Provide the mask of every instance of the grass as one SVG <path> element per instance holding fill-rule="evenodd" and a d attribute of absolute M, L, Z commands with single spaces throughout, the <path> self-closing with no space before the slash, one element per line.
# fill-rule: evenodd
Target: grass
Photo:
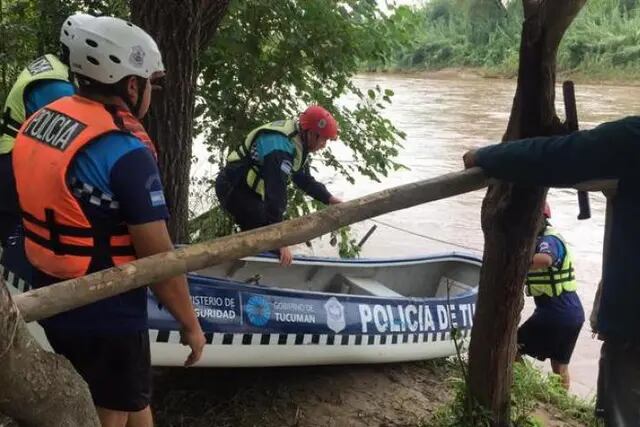
<path fill-rule="evenodd" d="M 600 425 L 594 415 L 594 400 L 588 401 L 567 393 L 562 386 L 559 377 L 552 374 L 548 375 L 543 373 L 532 364 L 526 361 L 514 364 L 514 380 L 511 392 L 511 414 L 513 427 L 531 427 L 544 426 L 543 421 L 536 416 L 536 411 L 542 409 L 546 412 L 552 413 L 555 418 L 565 422 L 567 426 L 584 426 L 595 427 Z M 454 390 L 454 397 L 452 401 L 438 410 L 432 419 L 423 423 L 421 427 L 482 427 L 491 425 L 489 416 L 477 406 L 469 407 L 466 397 L 467 389 L 466 385 L 460 374 L 460 370 L 457 363 L 450 362 L 450 370 L 452 374 L 449 380 L 450 387 Z"/>

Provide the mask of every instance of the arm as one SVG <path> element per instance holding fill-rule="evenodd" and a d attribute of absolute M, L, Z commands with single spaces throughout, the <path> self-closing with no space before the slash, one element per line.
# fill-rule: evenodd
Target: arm
<path fill-rule="evenodd" d="M 136 254 L 140 258 L 171 250 L 173 246 L 166 227 L 168 212 L 164 199 L 163 190 L 156 163 L 148 149 L 144 147 L 139 147 L 128 152 L 117 159 L 111 169 L 109 178 L 110 186 L 120 205 L 120 213 L 128 226 Z M 192 350 L 185 363 L 186 366 L 192 365 L 199 360 L 205 344 L 205 339 L 193 308 L 185 275 L 181 275 L 151 286 L 152 290 L 161 302 L 182 326 L 182 338 L 184 343 L 190 346 Z M 113 140 L 123 146 L 126 142 Z"/>
<path fill-rule="evenodd" d="M 326 188 L 323 184 L 319 182 L 311 175 L 309 166 L 307 163 L 303 168 L 292 176 L 293 183 L 308 195 L 324 204 L 332 204 L 332 198 L 336 200 Z"/>
<path fill-rule="evenodd" d="M 536 253 L 533 257 L 530 267 L 530 269 L 534 270 L 541 269 L 545 269 L 551 267 L 553 262 L 552 258 L 550 255 L 542 253 Z"/>
<path fill-rule="evenodd" d="M 288 177 L 292 167 L 292 158 L 290 154 L 279 150 L 272 152 L 265 157 L 263 161 L 262 173 L 265 186 L 265 203 L 266 217 L 269 224 L 276 223 L 282 221 L 287 204 L 287 191 Z M 280 262 L 282 266 L 287 266 L 292 263 L 293 255 L 287 246 L 279 249 L 280 255 Z"/>
<path fill-rule="evenodd" d="M 265 186 L 265 206 L 267 221 L 271 224 L 281 222 L 288 203 L 287 196 L 288 177 L 291 172 L 293 158 L 288 152 L 277 150 L 268 154 L 263 160 L 263 164 L 261 170 Z"/>
<path fill-rule="evenodd" d="M 200 359 L 205 342 L 203 333 L 193 308 L 185 275 L 180 275 L 151 286 L 152 290 L 159 300 L 182 326 L 183 340 L 187 343 L 196 343 L 191 345 L 192 351 L 185 362 L 185 366 L 191 366 Z M 164 219 L 148 223 L 128 226 L 136 254 L 140 258 L 172 250 L 173 246 Z"/>
<path fill-rule="evenodd" d="M 537 239 L 535 251 L 530 267 L 531 270 L 546 269 L 553 266 L 560 267 L 566 254 L 566 250 L 561 240 L 554 236 L 542 236 Z"/>
<path fill-rule="evenodd" d="M 630 117 L 614 122 L 606 123 L 591 130 L 576 132 L 569 135 L 561 136 L 532 138 L 485 147 L 465 154 L 465 167 L 479 166 L 490 176 L 523 184 L 549 186 L 565 186 L 592 179 L 623 178 L 636 172 L 640 155 L 640 117 Z"/>

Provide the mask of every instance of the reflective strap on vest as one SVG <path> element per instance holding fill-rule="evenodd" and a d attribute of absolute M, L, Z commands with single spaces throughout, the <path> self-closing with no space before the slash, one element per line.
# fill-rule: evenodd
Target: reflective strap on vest
<path fill-rule="evenodd" d="M 265 184 L 262 178 L 260 169 L 254 166 L 250 166 L 247 172 L 247 184 L 252 190 L 256 192 L 264 198 L 265 190 Z"/>
<path fill-rule="evenodd" d="M 529 294 L 534 295 L 539 292 L 532 291 L 532 286 L 550 286 L 552 290 L 553 296 L 557 296 L 565 290 L 575 290 L 573 289 L 565 289 L 566 285 L 575 281 L 575 276 L 573 266 L 568 269 L 557 271 L 553 271 L 551 268 L 546 271 L 528 273 L 526 282 Z"/>
<path fill-rule="evenodd" d="M 49 234 L 49 239 L 45 238 L 34 232 L 25 223 L 24 233 L 26 237 L 41 246 L 52 251 L 57 255 L 68 255 L 92 257 L 100 253 L 100 250 L 108 248 L 109 253 L 113 256 L 134 256 L 135 252 L 132 245 L 120 246 L 111 245 L 111 237 L 122 236 L 128 235 L 128 230 L 125 224 L 118 226 L 107 232 L 100 232 L 94 229 L 88 228 L 67 226 L 56 222 L 54 209 L 45 209 L 45 214 L 46 220 L 42 221 L 27 212 L 22 212 L 22 218 L 27 223 L 32 223 L 46 230 Z M 94 246 L 82 246 L 62 243 L 60 238 L 65 236 L 76 237 L 86 237 L 94 239 Z"/>

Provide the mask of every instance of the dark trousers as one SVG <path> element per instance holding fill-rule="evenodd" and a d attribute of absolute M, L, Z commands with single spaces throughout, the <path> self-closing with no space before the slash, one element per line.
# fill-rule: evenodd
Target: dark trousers
<path fill-rule="evenodd" d="M 597 416 L 603 419 L 606 427 L 633 427 L 640 426 L 640 345 L 610 340 L 605 340 L 602 346 L 599 370 L 596 409 Z"/>
<path fill-rule="evenodd" d="M 232 174 L 223 169 L 216 179 L 215 188 L 217 197 L 223 209 L 231 215 L 234 220 L 240 227 L 242 231 L 253 229 L 268 225 L 265 204 L 261 197 L 246 184 L 243 179 L 244 175 L 239 173 Z"/>
<path fill-rule="evenodd" d="M 0 154 L 0 243 L 4 246 L 7 238 L 16 228 L 20 221 L 18 199 L 15 180 L 13 172 L 11 153 Z"/>

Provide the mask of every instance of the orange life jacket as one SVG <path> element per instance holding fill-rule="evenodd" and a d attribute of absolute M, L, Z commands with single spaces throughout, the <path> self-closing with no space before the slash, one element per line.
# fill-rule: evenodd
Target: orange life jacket
<path fill-rule="evenodd" d="M 137 137 L 152 153 L 157 162 L 158 156 L 155 145 L 138 119 L 132 115 L 130 111 L 121 107 L 110 105 L 104 107 L 113 115 L 114 122 L 119 129 L 130 133 Z"/>
<path fill-rule="evenodd" d="M 85 215 L 78 201 L 69 188 L 67 182 L 68 170 L 77 153 L 93 140 L 110 132 L 127 132 L 141 139 L 156 157 L 155 148 L 141 124 L 128 110 L 109 106 L 76 95 L 62 98 L 35 113 L 23 124 L 17 137 L 13 155 L 13 163 L 25 234 L 25 248 L 28 259 L 35 267 L 52 276 L 64 279 L 82 276 L 90 272 L 92 259 L 110 257 L 115 266 L 129 262 L 136 259 L 127 226 L 123 223 L 108 229 L 95 229 Z"/>

